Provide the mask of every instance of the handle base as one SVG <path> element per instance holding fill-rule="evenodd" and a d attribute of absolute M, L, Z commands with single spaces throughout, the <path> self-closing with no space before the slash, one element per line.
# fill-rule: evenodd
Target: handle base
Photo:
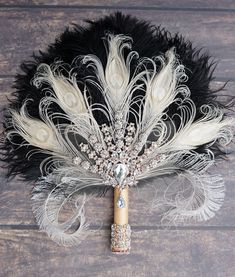
<path fill-rule="evenodd" d="M 129 224 L 120 225 L 116 224 L 112 224 L 111 229 L 111 250 L 113 253 L 120 254 L 129 254 L 130 252 L 131 234 L 131 228 Z"/>

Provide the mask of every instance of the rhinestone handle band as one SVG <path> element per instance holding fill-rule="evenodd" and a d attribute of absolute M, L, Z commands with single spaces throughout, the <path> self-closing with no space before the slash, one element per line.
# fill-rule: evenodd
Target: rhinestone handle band
<path fill-rule="evenodd" d="M 128 254 L 130 252 L 131 234 L 131 229 L 129 224 L 122 225 L 112 224 L 111 229 L 111 248 L 112 252 L 119 253 L 124 253 Z"/>

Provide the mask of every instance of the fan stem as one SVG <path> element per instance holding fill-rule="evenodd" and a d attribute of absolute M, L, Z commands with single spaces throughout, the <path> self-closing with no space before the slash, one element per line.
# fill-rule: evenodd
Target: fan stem
<path fill-rule="evenodd" d="M 128 223 L 128 187 L 121 189 L 115 186 L 114 191 L 114 223 L 111 228 L 112 229 L 111 236 L 111 248 L 112 252 L 117 253 L 123 253 L 128 254 L 130 251 L 130 237 L 131 233 L 130 226 Z"/>

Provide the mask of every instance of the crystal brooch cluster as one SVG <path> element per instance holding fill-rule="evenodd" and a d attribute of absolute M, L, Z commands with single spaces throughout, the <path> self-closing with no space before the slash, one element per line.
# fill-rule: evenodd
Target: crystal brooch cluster
<path fill-rule="evenodd" d="M 141 144 L 141 138 L 135 138 L 136 132 L 136 128 L 134 123 L 126 123 L 124 128 L 124 124 L 117 115 L 114 126 L 111 127 L 104 123 L 100 128 L 102 135 L 102 140 L 106 143 L 104 144 L 100 143 L 95 135 L 90 135 L 87 143 L 80 143 L 79 147 L 86 160 L 76 156 L 73 160 L 73 163 L 83 167 L 83 169 L 90 171 L 101 176 L 105 185 L 110 185 L 114 187 L 124 188 L 126 186 L 133 186 L 137 184 L 139 176 L 146 171 L 156 166 L 157 163 L 161 162 L 164 157 L 163 155 L 159 156 L 154 155 L 153 159 L 149 159 L 149 157 L 156 147 L 157 142 L 152 142 L 147 148 Z M 136 143 L 133 143 L 135 139 Z"/>

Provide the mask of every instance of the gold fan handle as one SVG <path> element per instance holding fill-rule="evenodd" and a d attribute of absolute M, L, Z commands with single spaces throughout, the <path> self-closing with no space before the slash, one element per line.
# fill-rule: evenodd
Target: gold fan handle
<path fill-rule="evenodd" d="M 128 186 L 123 189 L 122 189 L 115 187 L 114 190 L 114 224 L 112 224 L 111 229 L 111 249 L 113 253 L 128 254 L 130 251 L 131 233 L 131 229 L 129 224 L 128 223 Z"/>

